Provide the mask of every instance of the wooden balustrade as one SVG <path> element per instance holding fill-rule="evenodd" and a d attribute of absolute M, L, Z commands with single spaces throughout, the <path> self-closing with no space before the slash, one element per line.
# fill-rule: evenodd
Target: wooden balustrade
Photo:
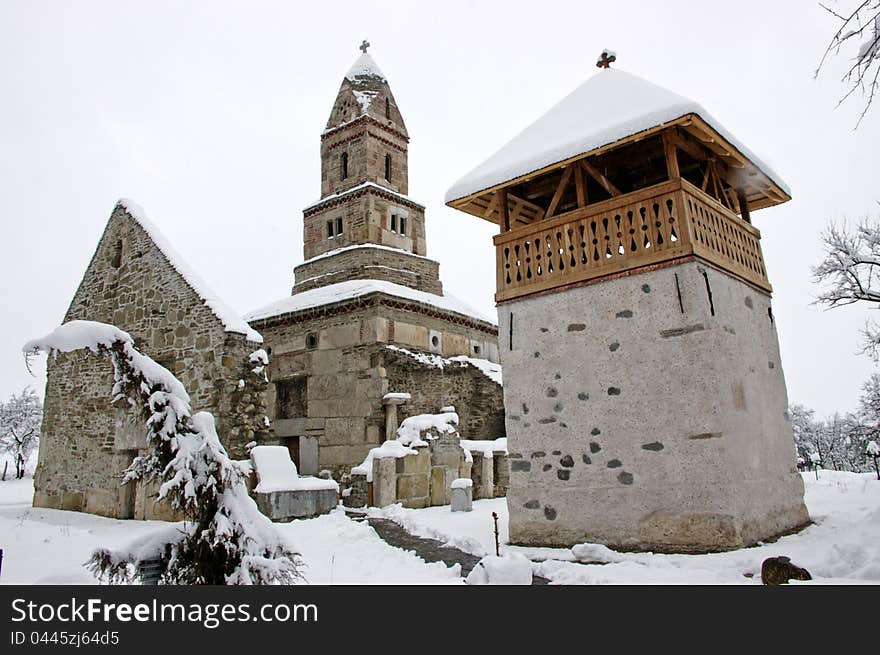
<path fill-rule="evenodd" d="M 760 232 L 685 180 L 673 180 L 544 220 L 522 226 L 496 236 L 497 276 L 496 300 L 500 302 L 526 295 L 691 255 L 695 255 L 763 289 L 770 291 L 759 244 Z"/>

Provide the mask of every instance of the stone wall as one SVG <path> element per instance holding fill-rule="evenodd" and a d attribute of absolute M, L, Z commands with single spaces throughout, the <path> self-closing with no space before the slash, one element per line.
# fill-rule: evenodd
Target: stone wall
<path fill-rule="evenodd" d="M 803 502 L 803 484 L 797 471 L 785 389 L 770 298 L 729 275 L 694 261 L 504 304 L 499 307 L 501 334 L 512 334 L 513 349 L 505 338 L 502 351 L 510 473 L 510 543 L 558 546 L 594 541 L 618 548 L 676 551 L 713 551 L 747 546 L 805 524 L 809 520 Z"/>
<path fill-rule="evenodd" d="M 382 248 L 372 248 L 367 245 L 309 261 L 294 269 L 296 281 L 292 291 L 294 294 L 315 288 L 349 280 L 364 279 L 382 280 L 438 295 L 442 295 L 442 285 L 439 279 L 439 265 L 436 261 L 398 251 L 392 251 Z"/>
<path fill-rule="evenodd" d="M 308 260 L 325 252 L 356 244 L 374 243 L 404 250 L 422 256 L 426 254 L 424 207 L 412 201 L 404 199 L 375 187 L 358 188 L 338 198 L 331 198 L 304 211 L 304 258 Z M 405 234 L 391 230 L 391 214 L 406 215 L 407 221 Z M 330 236 L 327 229 L 327 221 L 335 221 L 342 219 L 343 233 Z"/>
<path fill-rule="evenodd" d="M 400 420 L 415 413 L 433 412 L 444 405 L 455 404 L 463 418 L 463 430 L 474 431 L 473 439 L 491 433 L 494 438 L 502 435 L 494 431 L 503 428 L 501 389 L 475 368 L 456 366 L 445 371 L 415 361 L 385 348 L 392 343 L 411 348 L 409 341 L 401 343 L 398 338 L 423 331 L 422 350 L 426 350 L 431 332 L 439 334 L 442 348 L 460 348 L 455 354 L 464 354 L 478 338 L 483 347 L 495 346 L 493 335 L 447 321 L 381 305 L 353 303 L 348 311 L 324 315 L 316 314 L 273 321 L 258 321 L 253 324 L 263 334 L 267 348 L 271 349 L 270 378 L 274 386 L 267 395 L 274 428 L 273 443 L 304 436 L 317 440 L 319 467 L 330 469 L 337 480 L 365 458 L 370 449 L 383 441 L 385 433 L 385 410 L 382 400 L 385 393 L 407 391 L 414 393 L 414 407 L 402 406 Z M 279 416 L 276 385 L 302 378 L 306 399 L 304 416 Z"/>
<path fill-rule="evenodd" d="M 119 206 L 114 211 L 64 320 L 84 319 L 111 323 L 130 333 L 139 349 L 173 372 L 189 391 L 194 411 L 205 410 L 215 414 L 219 435 L 233 458 L 244 457 L 244 444 L 264 433 L 266 379 L 251 372 L 248 356 L 261 345 L 248 342 L 244 335 L 226 332 L 221 322 L 174 269 L 140 225 Z M 121 473 L 146 446 L 145 429 L 126 406 L 111 407 L 112 369 L 109 359 L 80 352 L 49 358 L 41 444 L 36 472 L 34 506 L 59 507 L 120 518 L 167 516 L 167 511 L 154 507 L 149 495 L 155 490 L 120 487 Z"/>
<path fill-rule="evenodd" d="M 454 406 L 460 418 L 459 427 L 462 438 L 474 440 L 492 440 L 505 436 L 503 391 L 501 387 L 474 366 L 450 362 L 442 368 L 427 365 L 402 352 L 386 349 L 382 353 L 383 366 L 386 370 L 389 391 L 411 393 L 411 400 L 398 408 L 400 422 L 410 416 L 435 412 L 442 406 Z"/>

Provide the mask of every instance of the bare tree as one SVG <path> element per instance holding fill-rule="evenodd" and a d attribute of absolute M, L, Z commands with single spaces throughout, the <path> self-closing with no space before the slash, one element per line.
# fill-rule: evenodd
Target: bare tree
<path fill-rule="evenodd" d="M 32 388 L 26 387 L 17 395 L 13 394 L 8 402 L 0 403 L 0 452 L 8 453 L 13 459 L 16 480 L 24 477 L 28 461 L 31 455 L 38 446 L 42 416 L 42 403 Z M 5 467 L 3 475 L 5 478 Z"/>
<path fill-rule="evenodd" d="M 871 105 L 878 87 L 878 76 L 880 76 L 880 0 L 858 0 L 855 7 L 850 11 L 839 12 L 822 3 L 819 5 L 839 21 L 838 28 L 830 40 L 815 73 L 817 77 L 830 55 L 839 55 L 843 49 L 855 48 L 855 53 L 841 81 L 850 87 L 838 103 L 842 103 L 855 92 L 860 90 L 866 99 L 865 106 L 859 118 L 859 124 Z"/>
<path fill-rule="evenodd" d="M 864 219 L 853 228 L 847 225 L 839 226 L 832 224 L 823 232 L 822 239 L 825 249 L 825 257 L 821 264 L 812 269 L 814 282 L 827 284 L 825 288 L 818 296 L 816 302 L 833 308 L 862 301 L 880 304 L 880 225 L 876 220 Z M 869 321 L 863 332 L 865 339 L 864 350 L 877 360 L 880 355 L 880 329 L 874 321 Z"/>

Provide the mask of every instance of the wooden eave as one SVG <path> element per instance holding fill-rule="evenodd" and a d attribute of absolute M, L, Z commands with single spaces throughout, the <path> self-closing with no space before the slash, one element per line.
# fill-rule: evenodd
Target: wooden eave
<path fill-rule="evenodd" d="M 792 197 L 776 184 L 770 177 L 697 114 L 691 112 L 681 117 L 591 150 L 461 198 L 448 202 L 447 205 L 496 224 L 501 224 L 501 215 L 498 191 L 508 190 L 520 184 L 566 167 L 574 163 L 656 135 L 670 128 L 677 126 L 689 134 L 730 168 L 742 170 L 745 177 L 748 208 L 751 211 L 787 202 Z M 544 216 L 546 209 L 507 192 L 511 228 L 517 223 L 529 223 Z"/>

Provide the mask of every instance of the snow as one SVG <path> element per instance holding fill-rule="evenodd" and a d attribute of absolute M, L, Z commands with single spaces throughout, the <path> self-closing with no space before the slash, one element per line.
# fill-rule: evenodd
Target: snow
<path fill-rule="evenodd" d="M 360 249 L 377 249 L 389 251 L 421 259 L 432 261 L 428 258 L 403 249 L 380 244 L 357 244 L 335 249 L 325 252 L 303 261 L 300 265 L 309 264 L 319 260 L 345 252 Z M 322 276 L 317 276 L 309 279 L 316 279 Z M 331 275 L 334 273 L 327 273 L 326 275 Z"/>
<path fill-rule="evenodd" d="M 283 446 L 257 446 L 251 449 L 250 454 L 254 463 L 258 481 L 255 491 L 259 493 L 268 493 L 282 491 L 295 491 L 332 489 L 338 492 L 338 485 L 335 481 L 322 479 L 308 476 L 300 477 L 287 447 Z"/>
<path fill-rule="evenodd" d="M 397 440 L 389 440 L 384 442 L 381 446 L 371 449 L 363 462 L 359 465 L 351 469 L 351 474 L 365 475 L 367 482 L 373 482 L 373 468 L 372 464 L 374 459 L 391 458 L 389 457 L 399 458 L 418 453 L 413 447 L 419 446 L 423 447 L 429 445 L 425 442 L 420 440 L 409 445 L 405 445 Z"/>
<path fill-rule="evenodd" d="M 870 440 L 866 446 L 866 455 L 873 457 L 880 457 L 880 445 L 878 445 L 876 441 Z"/>
<path fill-rule="evenodd" d="M 436 539 L 478 556 L 494 554 L 492 511 L 498 514 L 502 556 L 515 551 L 534 560 L 533 573 L 549 579 L 555 584 L 760 584 L 760 565 L 766 558 L 781 555 L 789 556 L 794 564 L 806 568 L 814 578 L 813 582 L 799 584 L 838 584 L 880 583 L 880 483 L 873 472 L 861 474 L 822 470 L 818 481 L 812 472 L 801 474 L 806 488 L 805 501 L 814 524 L 795 534 L 782 537 L 774 542 L 728 552 L 696 555 L 617 552 L 597 544 L 582 544 L 570 549 L 509 546 L 507 504 L 504 498 L 473 501 L 473 512 L 449 512 L 447 506 L 414 510 L 395 505 L 381 509 L 371 509 L 368 515 L 392 519 L 413 534 Z"/>
<path fill-rule="evenodd" d="M 350 280 L 302 292 L 284 298 L 249 313 L 245 318 L 250 322 L 345 301 L 375 293 L 379 293 L 432 306 L 439 309 L 455 313 L 491 324 L 497 324 L 452 295 L 439 296 L 382 280 Z"/>
<path fill-rule="evenodd" d="M 383 400 L 411 400 L 411 394 L 403 392 L 390 392 L 392 393 L 387 393 L 383 396 Z"/>
<path fill-rule="evenodd" d="M 397 432 L 397 440 L 404 445 L 408 446 L 422 441 L 421 435 L 432 430 L 442 434 L 458 434 L 459 415 L 454 412 L 444 412 L 437 414 L 421 414 L 406 418 L 399 426 Z M 431 439 L 435 437 L 427 433 L 426 438 Z"/>
<path fill-rule="evenodd" d="M 31 507 L 33 479 L 0 482 L 0 545 L 5 553 L 0 584 L 78 584 L 95 585 L 98 581 L 82 566 L 98 545 L 120 550 L 143 548 L 154 535 L 180 529 L 181 524 L 156 521 L 120 520 L 76 512 Z M 331 584 L 463 584 L 458 567 L 447 567 L 440 563 L 427 564 L 413 553 L 394 548 L 385 543 L 366 522 L 353 522 L 340 509 L 318 518 L 274 525 L 284 540 L 302 555 L 304 583 L 324 585 Z"/>
<path fill-rule="evenodd" d="M 507 438 L 504 437 L 493 440 L 471 440 L 461 439 L 460 444 L 461 448 L 468 452 L 478 452 L 482 453 L 484 457 L 492 457 L 494 452 L 502 451 L 507 455 Z"/>
<path fill-rule="evenodd" d="M 222 323 L 226 332 L 244 334 L 249 342 L 263 343 L 263 337 L 248 325 L 238 314 L 222 301 L 190 267 L 153 223 L 148 219 L 144 210 L 136 203 L 130 199 L 122 198 L 118 202 L 126 211 L 144 230 L 169 262 Z"/>
<path fill-rule="evenodd" d="M 461 366 L 472 365 L 477 368 L 494 382 L 500 385 L 502 384 L 502 372 L 501 365 L 485 359 L 475 358 L 467 356 L 456 356 L 448 358 L 433 354 L 428 353 L 416 352 L 397 346 L 389 345 L 385 348 L 406 354 L 422 364 L 442 369 L 446 366 L 456 364 Z"/>
<path fill-rule="evenodd" d="M 451 483 L 450 488 L 453 489 L 463 489 L 472 488 L 473 484 L 472 479 L 468 478 L 457 478 Z"/>
<path fill-rule="evenodd" d="M 382 80 L 387 79 L 374 60 L 368 53 L 364 52 L 354 63 L 344 77 L 354 82 L 358 81 L 358 78 L 369 77 L 378 78 Z"/>
<path fill-rule="evenodd" d="M 550 579 L 553 584 L 760 584 L 760 566 L 765 558 L 784 554 L 814 575 L 810 584 L 880 582 L 880 484 L 875 475 L 822 471 L 818 482 L 812 473 L 803 474 L 807 505 L 815 524 L 800 532 L 760 546 L 724 553 L 700 555 L 665 555 L 645 553 L 620 553 L 595 544 L 581 545 L 571 549 L 509 547 L 507 507 L 505 498 L 474 501 L 472 512 L 449 512 L 448 506 L 406 510 L 399 505 L 369 510 L 369 515 L 390 518 L 415 534 L 438 539 L 481 557 L 494 554 L 492 511 L 498 513 L 502 557 L 519 554 L 532 559 L 532 572 Z M 96 546 L 120 547 L 130 541 L 143 547 L 147 535 L 179 525 L 156 521 L 125 521 L 80 513 L 31 507 L 32 479 L 0 482 L 0 527 L 5 560 L 0 581 L 5 584 L 93 584 L 97 581 L 81 566 Z M 448 568 L 439 563 L 427 564 L 412 553 L 386 545 L 366 522 L 351 521 L 338 509 L 325 516 L 274 525 L 285 541 L 295 545 L 305 563 L 304 574 L 310 584 L 461 584 L 457 567 Z M 606 561 L 602 564 L 585 564 L 580 561 Z"/>
<path fill-rule="evenodd" d="M 583 83 L 489 158 L 458 181 L 447 192 L 444 201 L 448 203 L 525 175 L 575 156 L 583 154 L 651 128 L 656 127 L 690 114 L 697 114 L 790 196 L 790 190 L 782 179 L 732 135 L 698 103 L 619 69 L 603 69 Z"/>
<path fill-rule="evenodd" d="M 367 181 L 351 188 L 322 198 L 303 208 L 304 212 L 328 202 L 344 197 L 347 195 L 366 188 L 374 188 L 382 192 L 417 206 L 418 207 L 424 209 L 424 206 L 414 201 L 410 197 L 392 190 L 388 188 L 369 181 Z"/>
<path fill-rule="evenodd" d="M 466 583 L 470 585 L 532 585 L 532 565 L 529 559 L 519 553 L 508 553 L 502 556 L 490 555 L 481 559 L 470 573 L 466 579 Z"/>

